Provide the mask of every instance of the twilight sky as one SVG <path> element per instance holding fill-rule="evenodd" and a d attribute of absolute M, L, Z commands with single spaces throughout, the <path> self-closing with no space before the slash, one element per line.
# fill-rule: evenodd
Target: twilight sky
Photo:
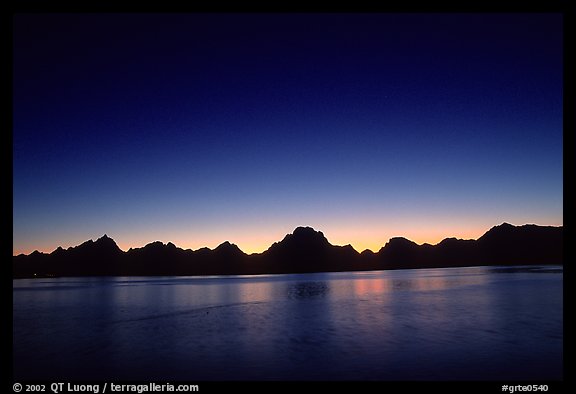
<path fill-rule="evenodd" d="M 418 243 L 436 243 L 445 237 L 476 238 L 497 223 L 563 225 L 562 110 L 562 14 L 515 14 L 19 14 L 14 17 L 13 182 L 13 253 L 48 252 L 109 234 L 124 251 L 158 239 L 185 248 L 214 247 L 228 239 L 246 252 L 261 252 L 301 224 L 321 230 L 332 244 L 351 244 L 359 251 L 368 248 L 376 251 L 394 236 L 404 236 Z"/>

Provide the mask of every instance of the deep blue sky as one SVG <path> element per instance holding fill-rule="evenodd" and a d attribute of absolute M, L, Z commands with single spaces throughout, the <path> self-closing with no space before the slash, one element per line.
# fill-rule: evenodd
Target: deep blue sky
<path fill-rule="evenodd" d="M 227 239 L 248 252 L 262 251 L 301 224 L 322 230 L 332 243 L 377 250 L 392 236 L 405 236 L 417 242 L 435 243 L 446 237 L 476 238 L 492 226 L 501 223 L 563 225 L 562 140 L 562 15 L 556 14 L 30 14 L 17 14 L 14 19 L 14 50 L 13 175 L 14 183 L 13 252 L 50 251 L 108 234 L 125 250 L 159 239 L 185 248 L 214 247 Z"/>

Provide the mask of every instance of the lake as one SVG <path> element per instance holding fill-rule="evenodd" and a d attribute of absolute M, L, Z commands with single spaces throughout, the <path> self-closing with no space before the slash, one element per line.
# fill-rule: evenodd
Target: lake
<path fill-rule="evenodd" d="M 15 380 L 184 380 L 189 381 L 222 380 L 523 380 L 538 382 L 563 379 L 563 275 L 561 266 L 483 267 L 279 275 L 194 277 L 110 277 L 21 279 L 13 281 L 13 362 Z"/>

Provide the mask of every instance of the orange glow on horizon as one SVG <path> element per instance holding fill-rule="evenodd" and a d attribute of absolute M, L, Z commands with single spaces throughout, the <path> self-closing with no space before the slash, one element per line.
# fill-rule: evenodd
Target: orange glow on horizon
<path fill-rule="evenodd" d="M 403 237 L 420 245 L 426 243 L 433 245 L 437 244 L 446 238 L 477 239 L 500 222 L 488 226 L 481 224 L 465 227 L 454 225 L 443 227 L 423 227 L 410 228 L 407 224 L 398 226 L 394 225 L 389 227 L 360 225 L 336 226 L 331 223 L 327 225 L 320 224 L 311 226 L 317 231 L 322 231 L 324 235 L 332 245 L 343 246 L 349 244 L 357 251 L 361 252 L 367 249 L 377 253 L 392 237 Z M 274 242 L 279 242 L 288 234 L 292 233 L 296 226 L 287 231 L 284 226 L 266 232 L 261 228 L 243 228 L 239 226 L 230 229 L 229 233 L 224 235 L 218 230 L 196 234 L 184 231 L 165 232 L 161 238 L 155 238 L 146 233 L 136 234 L 131 231 L 127 237 L 121 233 L 107 233 L 115 241 L 121 250 L 127 251 L 131 248 L 141 248 L 152 242 L 159 241 L 165 244 L 170 242 L 180 248 L 185 249 L 197 250 L 206 247 L 214 249 L 219 245 L 226 241 L 236 245 L 244 252 L 248 254 L 265 252 Z M 104 234 L 80 238 L 82 234 L 76 234 L 69 238 L 67 242 L 60 242 L 55 239 L 44 239 L 40 241 L 30 240 L 21 244 L 13 243 L 13 255 L 29 254 L 37 250 L 44 253 L 50 253 L 60 246 L 65 249 L 77 246 L 90 239 L 95 240 Z M 560 224 L 540 224 L 545 225 L 563 226 Z M 510 223 L 516 225 L 524 225 L 516 223 Z"/>

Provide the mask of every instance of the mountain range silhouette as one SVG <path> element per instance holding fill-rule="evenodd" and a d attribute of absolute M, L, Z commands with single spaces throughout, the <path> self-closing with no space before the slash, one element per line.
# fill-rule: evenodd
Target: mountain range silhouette
<path fill-rule="evenodd" d="M 249 255 L 227 240 L 214 249 L 202 248 L 197 250 L 181 249 L 172 243 L 152 242 L 141 248 L 132 248 L 125 252 L 106 234 L 95 241 L 89 240 L 77 246 L 66 249 L 59 247 L 51 253 L 34 252 L 29 255 L 13 256 L 13 278 L 53 277 L 60 276 L 126 276 L 267 274 L 375 270 L 417 268 L 430 268 L 485 265 L 518 265 L 563 264 L 563 227 L 530 225 L 516 226 L 504 223 L 492 228 L 477 240 L 467 240 L 448 238 L 435 245 L 425 244 L 420 245 L 401 237 L 392 238 L 377 253 L 367 250 L 360 253 L 350 245 L 339 246 L 331 245 L 322 232 L 309 227 L 299 227 L 263 252 Z"/>

